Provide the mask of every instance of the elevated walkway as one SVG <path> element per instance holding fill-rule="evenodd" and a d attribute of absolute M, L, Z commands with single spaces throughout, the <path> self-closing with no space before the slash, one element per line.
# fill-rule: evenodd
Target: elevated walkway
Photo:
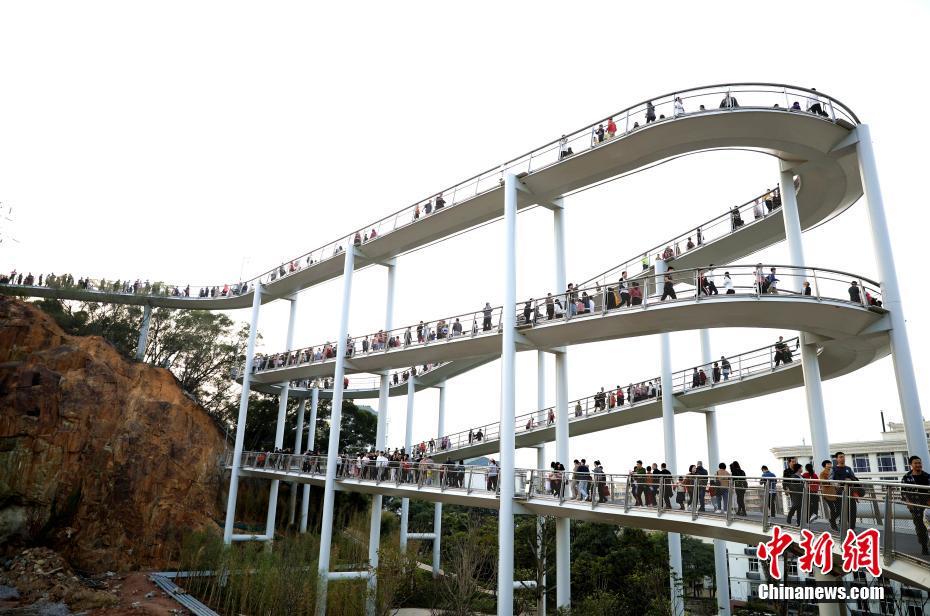
<path fill-rule="evenodd" d="M 764 495 L 759 478 L 747 477 L 747 515 L 734 515 L 735 505 L 723 513 L 702 512 L 697 507 L 698 493 L 693 487 L 695 506 L 681 510 L 673 503 L 671 508 L 641 505 L 634 494 L 637 484 L 627 475 L 604 474 L 600 491 L 605 500 L 573 500 L 570 493 L 571 473 L 566 471 L 562 487 L 553 494 L 553 486 L 543 480 L 549 475 L 545 470 L 517 469 L 514 513 L 576 519 L 619 526 L 680 533 L 753 545 L 771 539 L 770 528 L 775 522 L 763 509 Z M 411 475 L 403 483 L 386 468 L 382 480 L 370 477 L 375 473 L 361 471 L 351 462 L 345 461 L 339 467 L 336 490 L 407 498 L 498 510 L 500 503 L 499 496 L 488 488 L 487 467 L 464 467 L 460 470 L 439 465 Z M 901 485 L 888 482 L 861 482 L 866 494 L 858 503 L 856 529 L 879 528 L 886 541 L 881 547 L 884 575 L 907 585 L 930 590 L 930 560 L 922 555 L 900 492 Z M 260 453 L 243 453 L 242 475 L 322 486 L 325 479 L 325 458 L 306 459 L 302 456 L 280 456 L 277 460 L 258 463 Z M 842 563 L 840 532 L 835 532 L 834 564 Z M 799 543 L 801 526 L 779 525 Z M 817 533 L 831 530 L 823 521 L 802 526 Z M 776 490 L 780 499 L 786 494 L 776 477 Z M 843 575 L 837 565 L 833 574 Z M 301 470 L 305 461 L 311 470 Z M 844 515 L 840 524 L 846 524 Z"/>

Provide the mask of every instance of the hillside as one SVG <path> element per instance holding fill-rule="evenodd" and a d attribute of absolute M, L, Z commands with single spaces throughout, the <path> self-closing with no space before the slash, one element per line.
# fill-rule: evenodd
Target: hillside
<path fill-rule="evenodd" d="M 119 571 L 141 567 L 156 567 L 170 558 L 180 536 L 191 530 L 214 529 L 221 515 L 224 485 L 215 461 L 224 449 L 224 434 L 203 409 L 184 394 L 169 371 L 125 359 L 103 338 L 68 336 L 40 309 L 18 300 L 0 297 L 0 545 L 42 544 L 60 552 L 75 567 L 88 572 Z"/>

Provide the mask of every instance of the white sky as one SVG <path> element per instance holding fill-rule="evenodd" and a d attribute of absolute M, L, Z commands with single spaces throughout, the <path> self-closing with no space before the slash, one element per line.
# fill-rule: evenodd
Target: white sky
<path fill-rule="evenodd" d="M 677 89 L 730 81 L 780 82 L 816 88 L 843 100 L 872 128 L 922 397 L 930 405 L 926 274 L 921 274 L 918 250 L 926 235 L 925 178 L 918 165 L 930 132 L 922 116 L 930 88 L 922 75 L 929 55 L 930 3 L 826 2 L 779 6 L 751 3 L 650 5 L 535 3 L 445 3 L 37 2 L 0 4 L 0 200 L 14 207 L 16 244 L 0 246 L 0 268 L 198 284 L 234 281 L 323 244 L 466 177 L 640 100 Z M 692 156 L 567 200 L 568 280 L 581 281 L 725 210 L 776 183 L 775 162 L 761 154 L 723 152 Z M 498 223 L 399 259 L 395 326 L 461 313 L 502 300 L 502 224 Z M 753 472 L 773 460 L 768 448 L 810 440 L 802 390 L 718 407 L 722 456 Z M 824 385 L 831 441 L 877 438 L 881 408 L 889 420 L 900 417 L 890 358 Z M 572 347 L 569 356 L 569 398 L 587 395 L 600 387 L 655 376 L 659 370 L 658 339 L 653 337 Z M 803 235 L 808 264 L 878 277 L 863 202 L 831 223 Z M 663 461 L 660 420 L 572 439 L 571 457 L 601 458 L 607 472 L 626 472 L 634 460 Z M 552 290 L 551 215 L 541 208 L 518 217 L 518 299 Z M 451 432 L 499 417 L 499 361 L 449 382 L 446 427 Z M 341 279 L 302 293 L 295 345 L 308 345 L 336 337 Z M 382 327 L 385 272 L 372 268 L 356 275 L 350 330 L 357 335 Z M 679 467 L 707 457 L 703 414 L 677 417 Z M 711 331 L 715 356 L 738 353 L 771 342 L 781 331 L 730 329 Z M 518 354 L 517 413 L 533 410 L 536 397 L 536 353 Z M 283 348 L 288 308 L 282 303 L 262 308 L 263 351 Z M 700 361 L 698 332 L 673 334 L 673 371 Z M 415 438 L 434 433 L 437 393 L 418 393 Z M 391 399 L 389 445 L 399 445 L 403 435 L 404 398 Z M 787 250 L 781 245 L 741 261 L 786 262 Z M 518 451 L 517 465 L 534 465 L 535 453 Z M 547 403 L 555 402 L 552 359 Z"/>

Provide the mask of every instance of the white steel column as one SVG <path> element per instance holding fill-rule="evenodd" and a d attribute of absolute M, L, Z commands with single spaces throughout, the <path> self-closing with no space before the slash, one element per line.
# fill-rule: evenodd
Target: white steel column
<path fill-rule="evenodd" d="M 502 314 L 502 358 L 500 432 L 499 504 L 498 529 L 499 549 L 497 603 L 497 616 L 511 616 L 513 612 L 514 549 L 514 515 L 513 511 L 515 458 L 515 388 L 516 324 L 516 225 L 517 203 L 517 177 L 508 172 L 504 177 L 504 238 L 505 253 L 504 276 L 504 294 Z"/>
<path fill-rule="evenodd" d="M 829 444 L 820 370 L 816 344 L 807 340 L 805 332 L 800 332 L 802 369 L 805 383 L 805 394 L 808 412 L 814 465 L 818 467 L 821 461 L 829 458 Z M 789 252 L 790 265 L 799 268 L 806 268 L 797 202 L 792 171 L 780 171 L 779 182 L 786 236 Z M 792 278 L 794 292 L 802 292 L 802 278 Z"/>
<path fill-rule="evenodd" d="M 230 544 L 232 540 L 234 522 L 238 487 L 248 408 L 250 385 L 253 364 L 255 343 L 261 300 L 261 284 L 257 281 L 254 288 L 251 320 L 246 352 L 245 364 L 243 372 L 242 387 L 239 412 L 236 427 L 236 434 L 230 481 L 224 530 L 224 544 Z"/>
<path fill-rule="evenodd" d="M 540 599 L 537 609 L 537 616 L 546 616 L 546 585 L 545 566 L 546 560 L 544 534 L 544 516 L 537 516 L 537 548 L 538 562 L 541 572 L 537 580 L 540 595 Z M 545 359 L 547 354 L 543 351 L 537 351 L 537 423 L 540 427 L 545 426 L 548 420 L 545 406 L 546 380 Z M 537 456 L 536 469 L 544 472 L 546 468 L 546 447 L 544 443 L 536 446 Z M 543 474 L 536 478 L 542 489 L 545 481 L 545 475 Z"/>
<path fill-rule="evenodd" d="M 390 372 L 386 371 L 381 374 L 380 382 L 375 450 L 380 454 L 385 448 L 385 438 L 390 388 Z M 369 540 L 369 566 L 374 570 L 378 568 L 381 531 L 381 521 L 383 498 L 381 494 L 373 494 Z M 393 313 L 395 282 L 395 263 L 387 264 L 387 278 L 385 332 L 390 332 L 393 327 Z M 377 610 L 376 599 L 377 575 L 370 575 L 368 579 L 368 591 L 367 612 L 368 616 L 374 616 Z M 381 473 L 382 469 L 376 463 L 375 472 Z"/>
<path fill-rule="evenodd" d="M 673 477 L 677 475 L 677 461 L 673 388 L 670 353 L 670 338 L 668 333 L 660 333 L 661 366 L 662 408 L 665 461 Z M 684 616 L 684 603 L 682 593 L 683 576 L 680 533 L 668 533 L 669 560 L 670 566 L 670 591 L 672 612 L 674 616 Z M 662 285 L 667 266 L 665 260 L 656 260 L 655 269 L 655 282 L 658 288 Z"/>
<path fill-rule="evenodd" d="M 714 539 L 714 551 L 716 586 L 717 609 L 720 616 L 729 616 L 731 612 L 730 603 L 730 594 L 726 542 L 720 539 Z M 708 456 L 708 467 L 709 472 L 716 468 L 721 460 L 719 449 L 716 414 L 715 406 L 705 408 L 705 415 Z M 704 329 L 699 330 L 702 355 L 702 362 L 706 365 L 712 365 L 709 331 Z"/>
<path fill-rule="evenodd" d="M 138 361 L 142 361 L 147 347 L 147 342 L 150 326 L 152 311 L 152 306 L 148 304 L 144 306 L 143 319 L 137 346 L 135 358 Z"/>
<path fill-rule="evenodd" d="M 279 404 L 274 445 L 274 449 L 283 449 L 285 426 L 290 381 L 280 383 Z M 269 545 L 273 542 L 280 481 L 272 479 L 269 496 L 269 501 L 266 522 L 266 531 L 265 535 Z M 297 311 L 297 300 L 295 295 L 291 300 L 285 348 L 289 356 L 293 343 L 293 337 Z"/>
<path fill-rule="evenodd" d="M 567 346 L 555 353 L 556 400 L 556 422 L 555 426 L 556 446 L 556 460 L 565 465 L 569 464 L 569 445 L 567 371 Z M 571 522 L 569 518 L 556 517 L 555 521 L 556 555 L 556 608 L 571 608 L 571 556 L 570 552 L 571 536 Z M 564 205 L 560 200 L 558 204 L 564 206 L 553 209 L 553 219 L 556 298 L 567 290 L 565 238 L 565 216 Z"/>
<path fill-rule="evenodd" d="M 891 352 L 909 455 L 918 455 L 925 461 L 930 458 L 913 364 L 906 329 L 902 298 L 900 293 L 889 230 L 884 210 L 883 201 L 869 126 L 861 123 L 857 128 L 858 138 L 857 146 L 860 175 L 867 203 L 872 232 L 872 238 L 881 284 L 883 307 L 888 310 L 892 328 L 889 333 L 891 340 Z"/>
<path fill-rule="evenodd" d="M 317 423 L 317 415 L 319 395 L 319 389 L 316 383 L 314 383 L 311 400 L 311 413 L 308 428 L 307 443 L 306 447 L 308 451 L 313 451 L 315 447 L 315 435 Z M 300 526 L 300 533 L 306 533 L 307 529 L 309 510 L 310 484 L 303 484 L 302 495 Z"/>
<path fill-rule="evenodd" d="M 339 458 L 339 443 L 341 427 L 341 414 L 344 390 L 346 344 L 348 333 L 348 324 L 355 251 L 355 246 L 348 246 L 344 255 L 343 292 L 339 332 L 337 340 L 334 381 L 332 398 L 330 428 L 326 467 L 326 472 L 320 541 L 320 552 L 318 561 L 319 573 L 319 588 L 317 600 L 317 613 L 324 615 L 326 611 L 329 568 L 331 551 L 333 516 L 337 462 Z"/>
<path fill-rule="evenodd" d="M 411 367 L 408 380 L 407 403 L 406 423 L 405 432 L 404 450 L 409 457 L 412 465 L 413 463 L 412 440 L 412 426 L 414 409 L 415 391 L 415 378 L 413 374 L 413 367 Z M 403 498 L 402 500 L 399 543 L 401 552 L 405 554 L 407 550 L 408 536 L 409 499 Z M 398 472 L 403 472 L 403 464 L 398 468 Z"/>
<path fill-rule="evenodd" d="M 304 419 L 306 404 L 306 398 L 302 398 L 299 402 L 297 416 L 297 423 L 295 433 L 295 439 L 293 453 L 298 456 L 302 454 L 302 441 L 304 425 Z M 294 526 L 296 517 L 297 491 L 298 484 L 292 481 L 289 499 L 289 526 Z"/>
<path fill-rule="evenodd" d="M 438 502 L 434 504 L 434 516 L 433 531 L 434 537 L 432 545 L 433 550 L 432 573 L 434 579 L 438 579 L 440 570 L 441 527 L 442 515 L 442 503 Z M 445 421 L 445 402 L 446 384 L 444 382 L 438 386 L 439 394 L 438 427 L 439 442 L 440 443 L 445 431 L 444 425 Z"/>

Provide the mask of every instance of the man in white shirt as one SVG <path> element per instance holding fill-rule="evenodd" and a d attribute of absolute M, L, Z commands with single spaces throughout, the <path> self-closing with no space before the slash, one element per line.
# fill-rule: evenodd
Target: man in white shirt
<path fill-rule="evenodd" d="M 385 470 L 388 464 L 388 460 L 384 453 L 379 451 L 376 460 L 376 464 L 378 471 L 378 481 L 383 481 L 385 478 Z"/>
<path fill-rule="evenodd" d="M 811 88 L 812 92 L 809 93 L 807 97 L 807 112 L 823 116 L 827 114 L 823 111 L 820 99 L 814 92 L 817 91 L 813 88 Z"/>

